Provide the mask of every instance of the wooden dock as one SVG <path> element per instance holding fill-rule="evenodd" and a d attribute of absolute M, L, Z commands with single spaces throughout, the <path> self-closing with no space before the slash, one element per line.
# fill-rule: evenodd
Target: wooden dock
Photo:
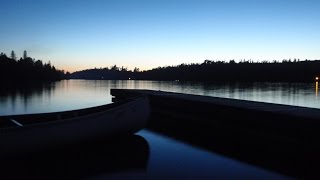
<path fill-rule="evenodd" d="M 152 115 L 148 127 L 153 130 L 160 132 L 164 134 L 213 151 L 232 156 L 232 157 L 285 173 L 297 177 L 307 177 L 317 171 L 320 170 L 317 165 L 320 160 L 319 149 L 320 151 L 320 109 L 309 108 L 276 104 L 232 99 L 204 96 L 160 91 L 144 90 L 112 89 L 111 94 L 118 100 L 143 95 L 149 97 Z"/>
<path fill-rule="evenodd" d="M 276 104 L 241 100 L 214 97 L 186 94 L 146 90 L 136 90 L 112 89 L 110 93 L 118 99 L 122 99 L 140 95 L 144 95 L 149 96 L 152 112 L 161 115 L 171 116 L 184 122 L 189 120 L 193 123 L 210 124 L 216 126 L 222 126 L 231 130 L 242 131 L 257 136 L 270 138 L 271 137 L 280 140 L 311 145 L 314 147 L 320 147 L 320 109 L 309 108 Z"/>

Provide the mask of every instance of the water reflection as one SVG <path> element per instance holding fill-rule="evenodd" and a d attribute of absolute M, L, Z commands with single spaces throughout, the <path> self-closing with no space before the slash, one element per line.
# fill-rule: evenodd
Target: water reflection
<path fill-rule="evenodd" d="M 316 81 L 315 86 L 316 97 L 317 95 L 318 97 L 318 81 Z"/>
<path fill-rule="evenodd" d="M 150 157 L 147 174 L 148 179 L 165 179 L 169 177 L 169 179 L 289 179 L 289 178 L 266 170 L 226 157 L 214 152 L 206 151 L 204 149 L 196 148 L 184 142 L 178 141 L 175 139 L 170 139 L 163 135 L 149 131 L 144 130 L 139 132 L 138 134 L 143 136 L 149 142 L 150 150 Z M 165 178 L 158 178 L 160 177 L 167 177 Z"/>
<path fill-rule="evenodd" d="M 220 109 L 201 109 L 191 105 L 186 109 L 195 108 L 194 112 L 201 112 L 205 115 L 199 115 L 202 113 L 197 113 L 197 118 L 180 119 L 176 117 L 181 117 L 181 113 L 186 113 L 178 109 L 168 111 L 170 105 L 168 104 L 168 109 L 165 109 L 166 113 L 153 115 L 148 124 L 148 128 L 154 132 L 158 132 L 165 136 L 178 140 L 196 147 L 200 147 L 214 153 L 218 154 L 258 167 L 281 174 L 301 179 L 306 179 L 319 176 L 319 168 L 318 164 L 320 157 L 316 149 L 308 148 L 298 143 L 301 140 L 292 140 L 284 139 L 280 133 L 276 135 L 270 132 L 275 132 L 271 129 L 284 129 L 283 134 L 290 131 L 291 126 L 287 123 L 282 125 L 278 124 L 267 124 L 268 117 L 261 118 L 258 114 L 253 113 L 254 115 L 246 117 L 244 122 Z M 222 165 L 218 163 L 214 166 L 210 166 L 211 171 L 207 172 L 202 172 L 209 174 L 213 172 L 213 167 Z M 252 125 L 254 121 L 258 122 L 262 122 L 261 125 Z M 282 118 L 276 118 L 274 122 L 280 122 Z M 221 173 L 219 177 L 225 177 L 229 175 Z M 208 118 L 210 113 L 214 113 L 213 118 Z M 263 132 L 261 131 L 269 132 L 263 135 L 256 131 Z M 253 171 L 249 175 L 261 175 L 260 173 L 255 174 Z M 173 111 L 175 114 L 174 118 L 167 114 L 172 114 Z M 247 174 L 242 169 L 243 177 Z M 184 154 L 183 150 L 178 154 Z M 297 130 L 291 130 L 295 133 Z M 219 174 L 219 171 L 213 174 Z M 257 177 L 252 179 L 261 179 Z M 234 179 L 229 177 L 225 179 Z M 248 178 L 239 178 L 241 179 L 249 179 Z M 273 178 L 264 178 L 267 179 L 275 179 Z"/>
<path fill-rule="evenodd" d="M 221 97 L 249 100 L 274 103 L 309 107 L 320 108 L 320 103 L 318 99 L 313 97 L 318 93 L 317 89 L 318 85 L 316 83 L 316 91 L 313 83 L 208 83 L 192 82 L 170 81 L 153 81 L 117 80 L 65 80 L 52 83 L 37 84 L 31 85 L 24 85 L 9 87 L 5 85 L 0 87 L 0 115 L 35 113 L 61 111 L 66 110 L 70 110 L 111 103 L 110 89 L 114 88 L 127 89 L 146 89 L 185 93 Z"/>
<path fill-rule="evenodd" d="M 134 174 L 134 175 L 146 173 L 149 157 L 149 146 L 147 142 L 143 137 L 136 135 L 132 135 L 111 140 L 102 140 L 78 144 L 74 144 L 69 146 L 59 147 L 52 149 L 31 154 L 19 155 L 15 157 L 7 158 L 1 156 L 1 168 L 0 179 L 71 179 L 94 178 L 109 178 L 119 174 L 124 175 L 128 174 L 129 175 Z"/>
<path fill-rule="evenodd" d="M 23 84 L 5 84 L 4 86 L 0 87 L 0 108 L 7 111 L 8 109 L 11 113 L 12 111 L 16 111 L 16 109 L 21 109 L 21 111 L 28 111 L 28 107 L 33 105 L 34 104 L 39 102 L 39 99 L 45 99 L 49 101 L 52 96 L 52 93 L 55 89 L 54 83 L 39 83 L 29 84 L 31 83 L 26 84 L 22 83 Z M 1 104 L 5 104 L 5 106 L 1 106 Z"/>

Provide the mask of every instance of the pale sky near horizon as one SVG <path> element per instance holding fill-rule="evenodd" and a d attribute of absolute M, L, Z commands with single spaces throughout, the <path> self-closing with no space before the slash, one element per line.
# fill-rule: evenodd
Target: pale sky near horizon
<path fill-rule="evenodd" d="M 309 59 L 320 59 L 320 0 L 0 0 L 0 51 L 10 55 L 11 50 L 15 51 L 18 57 L 22 56 L 23 51 L 27 50 L 29 56 L 46 62 L 50 60 L 57 68 L 72 71 L 100 67 L 109 67 L 115 64 L 133 69 L 135 67 L 145 70 L 160 66 L 175 65 L 183 63 L 197 63 L 202 62 L 206 59 L 215 60 L 246 59 L 261 60 L 279 60 L 292 58 Z"/>

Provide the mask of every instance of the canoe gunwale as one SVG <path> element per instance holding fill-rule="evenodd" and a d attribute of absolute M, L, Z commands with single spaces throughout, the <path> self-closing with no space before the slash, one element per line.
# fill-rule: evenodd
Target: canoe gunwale
<path fill-rule="evenodd" d="M 41 124 L 54 124 L 61 123 L 69 121 L 75 121 L 78 119 L 87 118 L 100 115 L 106 113 L 110 113 L 115 112 L 118 110 L 129 106 L 137 101 L 142 98 L 148 98 L 145 96 L 138 96 L 126 99 L 112 103 L 103 105 L 86 108 L 66 111 L 53 112 L 45 113 L 25 114 L 0 116 L 0 130 L 17 128 L 26 128 L 32 126 L 37 126 Z M 6 127 L 1 127 L 1 122 L 4 122 L 7 121 L 12 124 L 12 126 Z M 23 125 L 22 126 L 18 126 L 11 121 L 13 120 Z"/>

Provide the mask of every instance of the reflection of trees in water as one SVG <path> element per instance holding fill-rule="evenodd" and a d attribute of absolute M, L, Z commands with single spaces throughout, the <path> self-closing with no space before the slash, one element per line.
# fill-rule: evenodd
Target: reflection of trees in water
<path fill-rule="evenodd" d="M 299 96 L 303 95 L 307 95 L 314 92 L 314 84 L 308 83 L 263 83 L 259 82 L 235 83 L 211 82 L 202 82 L 182 81 L 177 82 L 175 83 L 171 82 L 166 85 L 173 84 L 178 88 L 179 88 L 179 92 L 204 95 L 211 96 L 223 97 L 240 99 L 261 100 L 269 100 L 266 98 L 276 98 L 279 100 L 275 102 L 282 102 L 281 97 L 285 102 L 285 99 L 295 101 L 295 99 L 299 99 Z"/>
<path fill-rule="evenodd" d="M 35 97 L 40 98 L 46 97 L 50 98 L 52 92 L 54 91 L 55 87 L 53 82 L 40 83 L 32 83 L 28 82 L 30 83 L 9 84 L 3 84 L 0 88 L 0 98 L 2 98 L 6 100 L 6 101 L 10 101 L 14 109 L 16 104 L 17 100 L 22 100 L 26 109 L 29 103 L 30 99 Z"/>

